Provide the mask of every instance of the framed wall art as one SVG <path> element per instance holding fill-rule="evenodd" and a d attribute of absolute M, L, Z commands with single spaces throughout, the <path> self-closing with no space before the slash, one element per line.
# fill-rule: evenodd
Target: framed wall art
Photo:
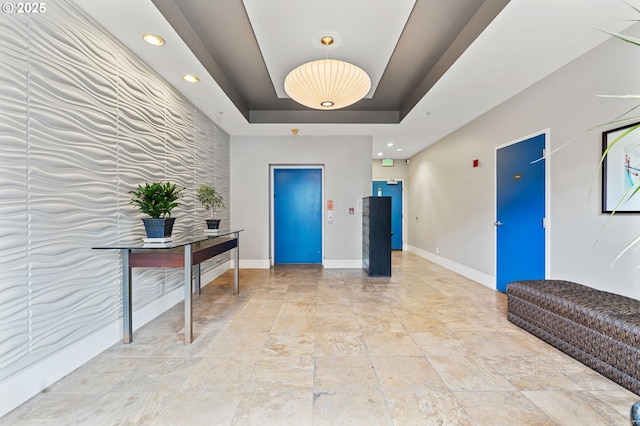
<path fill-rule="evenodd" d="M 640 123 L 636 123 L 604 132 L 603 133 L 603 154 L 606 154 L 602 166 L 602 213 L 640 213 L 640 193 L 633 196 L 633 192 L 640 184 Z"/>

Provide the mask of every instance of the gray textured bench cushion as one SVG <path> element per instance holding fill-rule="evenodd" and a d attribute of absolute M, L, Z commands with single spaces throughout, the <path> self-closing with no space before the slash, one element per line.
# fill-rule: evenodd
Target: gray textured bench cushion
<path fill-rule="evenodd" d="M 507 287 L 508 303 L 508 317 L 510 321 L 544 340 L 619 384 L 640 395 L 640 301 L 567 281 L 555 280 L 529 280 L 510 283 Z"/>

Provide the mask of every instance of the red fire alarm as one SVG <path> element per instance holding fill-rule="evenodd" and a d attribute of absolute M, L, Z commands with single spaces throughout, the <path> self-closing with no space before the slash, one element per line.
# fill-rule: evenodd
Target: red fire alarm
<path fill-rule="evenodd" d="M 473 162 L 473 166 L 474 168 L 479 166 L 479 161 L 478 159 L 474 159 Z"/>

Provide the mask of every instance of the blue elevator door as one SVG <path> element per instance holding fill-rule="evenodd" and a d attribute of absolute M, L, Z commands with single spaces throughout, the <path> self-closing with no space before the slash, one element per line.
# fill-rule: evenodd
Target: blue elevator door
<path fill-rule="evenodd" d="M 310 169 L 284 168 L 274 170 L 274 260 L 276 264 L 322 264 L 322 169 Z"/>

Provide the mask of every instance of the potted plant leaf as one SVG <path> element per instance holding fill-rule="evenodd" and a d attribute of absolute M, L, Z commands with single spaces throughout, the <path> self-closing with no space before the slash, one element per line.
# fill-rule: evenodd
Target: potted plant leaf
<path fill-rule="evenodd" d="M 186 188 L 178 187 L 176 184 L 168 182 L 146 182 L 143 184 L 139 184 L 136 190 L 128 191 L 132 195 L 130 203 L 138 207 L 141 212 L 149 216 L 148 218 L 142 218 L 148 238 L 163 238 L 170 237 L 171 235 L 175 218 L 170 217 L 171 211 L 180 205 L 179 198 L 181 192 Z"/>
<path fill-rule="evenodd" d="M 213 186 L 205 185 L 201 185 L 197 190 L 196 195 L 202 206 L 210 212 L 210 218 L 206 220 L 208 230 L 209 229 L 218 229 L 221 219 L 216 219 L 215 216 L 216 209 L 224 207 L 224 202 L 222 197 Z"/>

